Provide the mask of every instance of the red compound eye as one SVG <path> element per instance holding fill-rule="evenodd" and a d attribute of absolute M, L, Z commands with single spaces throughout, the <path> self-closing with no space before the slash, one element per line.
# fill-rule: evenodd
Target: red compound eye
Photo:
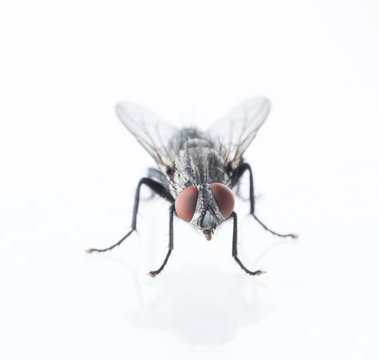
<path fill-rule="evenodd" d="M 176 197 L 175 204 L 175 209 L 178 216 L 186 222 L 190 222 L 194 214 L 196 207 L 198 196 L 198 191 L 196 186 L 189 186 L 179 193 L 180 194 Z"/>
<path fill-rule="evenodd" d="M 215 200 L 222 214 L 225 218 L 229 217 L 232 212 L 234 208 L 234 196 L 231 190 L 226 186 L 220 183 L 212 183 L 211 186 L 212 192 Z"/>

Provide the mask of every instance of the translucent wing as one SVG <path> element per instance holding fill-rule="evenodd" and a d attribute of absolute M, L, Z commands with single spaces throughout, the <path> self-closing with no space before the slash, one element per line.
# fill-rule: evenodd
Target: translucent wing
<path fill-rule="evenodd" d="M 222 118 L 213 124 L 208 130 L 209 135 L 220 148 L 220 152 L 224 158 L 225 163 L 230 163 L 233 169 L 237 167 L 244 152 L 256 135 L 257 132 L 265 120 L 270 110 L 270 104 L 268 99 L 262 97 L 258 97 L 247 100 L 234 108 Z"/>
<path fill-rule="evenodd" d="M 155 114 L 149 110 L 141 106 L 131 102 L 121 102 L 116 107 L 116 112 L 122 122 L 125 126 L 135 137 L 138 141 L 153 158 L 157 163 L 160 169 L 164 172 L 173 165 L 172 160 L 174 150 L 172 140 L 178 137 L 178 129 L 163 121 Z"/>

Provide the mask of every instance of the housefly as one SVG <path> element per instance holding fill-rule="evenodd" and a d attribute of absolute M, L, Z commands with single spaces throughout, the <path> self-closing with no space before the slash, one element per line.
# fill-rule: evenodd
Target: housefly
<path fill-rule="evenodd" d="M 243 158 L 243 154 L 256 135 L 269 113 L 270 103 L 266 98 L 259 97 L 248 100 L 235 107 L 225 116 L 216 122 L 205 132 L 193 127 L 178 129 L 163 121 L 155 114 L 141 106 L 131 102 L 122 102 L 117 105 L 116 111 L 121 121 L 156 162 L 157 168 L 149 170 L 148 176 L 140 179 L 136 189 L 131 227 L 130 231 L 114 245 L 104 249 L 89 249 L 88 252 L 106 252 L 118 246 L 136 230 L 141 186 L 146 186 L 171 204 L 169 210 L 169 248 L 162 265 L 156 270 L 149 272 L 153 277 L 160 273 L 166 265 L 174 246 L 174 230 L 173 221 L 174 215 L 190 223 L 204 234 L 206 239 L 210 241 L 216 228 L 225 221 L 231 219 L 233 223 L 232 248 L 232 255 L 241 268 L 250 275 L 259 275 L 264 272 L 260 270 L 251 271 L 239 260 L 237 248 L 237 215 L 234 209 L 234 196 L 232 190 L 237 187 L 243 174 L 247 173 L 249 180 L 249 192 L 250 214 L 263 228 L 275 235 L 282 237 L 297 237 L 293 234 L 280 234 L 271 230 L 259 220 L 255 214 L 253 175 L 251 167 Z"/>

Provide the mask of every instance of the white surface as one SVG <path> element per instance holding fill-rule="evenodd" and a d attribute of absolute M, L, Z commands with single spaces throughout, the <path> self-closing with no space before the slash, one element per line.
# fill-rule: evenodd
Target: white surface
<path fill-rule="evenodd" d="M 378 5 L 376 1 L 201 1 L 11 2 L 0 3 L 1 66 L 0 71 L 0 150 L 1 154 L 0 219 L 1 242 L 0 261 L 0 359 L 238 359 L 378 359 L 379 287 L 378 195 L 379 35 Z M 139 236 L 134 235 L 121 247 L 106 255 L 88 255 L 84 251 L 87 247 L 112 245 L 129 229 L 135 185 L 152 161 L 115 118 L 114 103 L 123 99 L 137 101 L 177 125 L 191 123 L 206 126 L 242 100 L 253 95 L 267 95 L 274 105 L 270 116 L 245 156 L 255 171 L 258 215 L 273 229 L 298 232 L 301 238 L 296 242 L 276 240 L 246 216 L 247 204 L 238 204 L 240 256 L 250 268 L 264 268 L 269 273 L 256 279 L 245 275 L 231 259 L 231 224 L 224 224 L 211 242 L 179 220 L 175 221 L 175 250 L 164 272 L 154 280 L 145 274 L 160 263 L 167 247 L 167 204 L 158 200 L 140 204 Z"/>

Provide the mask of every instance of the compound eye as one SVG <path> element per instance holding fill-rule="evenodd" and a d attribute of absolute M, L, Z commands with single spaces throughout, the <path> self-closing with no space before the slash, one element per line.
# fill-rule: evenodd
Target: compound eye
<path fill-rule="evenodd" d="M 189 186 L 179 193 L 180 194 L 176 197 L 175 204 L 175 209 L 178 216 L 183 220 L 187 222 L 190 222 L 195 212 L 197 202 L 198 198 L 198 190 L 196 186 Z"/>
<path fill-rule="evenodd" d="M 212 183 L 211 185 L 212 193 L 217 204 L 223 216 L 226 218 L 230 216 L 234 208 L 234 196 L 232 192 L 227 186 L 220 183 Z"/>

